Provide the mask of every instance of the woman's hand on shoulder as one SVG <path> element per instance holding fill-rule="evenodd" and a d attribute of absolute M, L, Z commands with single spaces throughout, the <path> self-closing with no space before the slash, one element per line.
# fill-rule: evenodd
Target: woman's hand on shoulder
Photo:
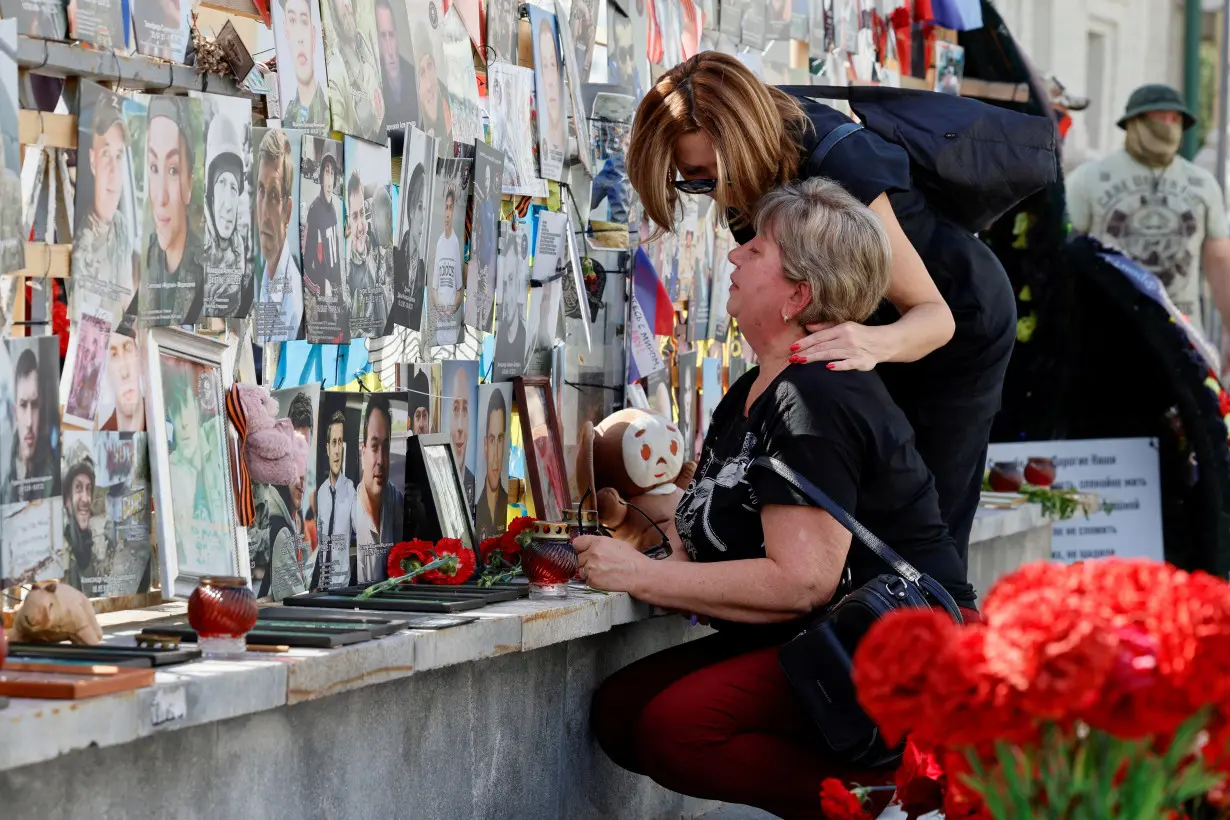
<path fill-rule="evenodd" d="M 593 588 L 608 591 L 633 592 L 640 573 L 652 562 L 628 542 L 605 536 L 581 535 L 572 542 L 578 554 L 580 577 Z"/>
<path fill-rule="evenodd" d="M 884 344 L 883 328 L 850 322 L 838 323 L 818 323 L 805 326 L 811 334 L 792 346 L 791 362 L 803 363 L 814 362 L 827 362 L 830 370 L 872 370 L 880 362 L 888 359 L 888 352 Z"/>

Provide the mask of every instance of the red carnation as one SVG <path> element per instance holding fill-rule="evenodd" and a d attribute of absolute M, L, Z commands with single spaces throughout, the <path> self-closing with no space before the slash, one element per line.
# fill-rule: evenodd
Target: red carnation
<path fill-rule="evenodd" d="M 905 745 L 902 760 L 895 776 L 897 799 L 909 817 L 913 818 L 943 808 L 944 773 L 935 754 L 921 751 L 911 738 Z"/>
<path fill-rule="evenodd" d="M 522 548 L 523 532 L 530 531 L 538 520 L 530 516 L 520 516 L 512 521 L 501 538 L 501 550 L 505 559 L 512 563 L 520 553 Z"/>
<path fill-rule="evenodd" d="M 1230 413 L 1230 391 L 1222 389 L 1218 395 L 1219 411 L 1219 415 L 1223 417 Z"/>
<path fill-rule="evenodd" d="M 445 567 L 429 571 L 423 575 L 423 580 L 427 583 L 442 585 L 461 585 L 471 578 L 476 570 L 476 560 L 473 550 L 464 548 L 462 542 L 458 539 L 441 539 L 435 546 L 435 551 L 440 558 L 450 554 L 456 557 L 456 563 L 451 567 Z"/>
<path fill-rule="evenodd" d="M 496 536 L 481 541 L 479 547 L 480 558 L 483 565 L 488 567 L 492 562 L 493 558 L 502 555 L 502 536 Z"/>
<path fill-rule="evenodd" d="M 431 543 L 420 539 L 415 539 L 411 541 L 396 543 L 389 552 L 386 563 L 387 571 L 390 578 L 395 578 L 403 576 L 418 569 L 433 560 Z"/>
<path fill-rule="evenodd" d="M 927 688 L 929 672 L 934 668 L 937 655 L 953 638 L 958 628 L 947 615 L 928 609 L 908 609 L 892 613 L 874 624 L 860 643 L 853 658 L 853 679 L 860 704 L 881 729 L 888 743 L 894 744 L 916 726 L 916 722 L 925 715 L 920 705 Z"/>
<path fill-rule="evenodd" d="M 848 789 L 842 782 L 834 778 L 827 778 L 822 781 L 820 793 L 821 807 L 824 817 L 828 820 L 871 820 L 871 816 L 863 807 L 859 798 Z"/>

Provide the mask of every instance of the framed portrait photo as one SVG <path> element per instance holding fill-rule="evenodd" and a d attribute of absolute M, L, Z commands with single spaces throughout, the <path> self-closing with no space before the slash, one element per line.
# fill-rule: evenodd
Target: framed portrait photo
<path fill-rule="evenodd" d="M 572 506 L 561 430 L 550 380 L 545 377 L 519 377 L 514 381 L 515 395 L 519 414 L 526 459 L 526 467 L 536 514 L 539 519 L 549 521 L 561 521 L 562 511 Z"/>
<path fill-rule="evenodd" d="M 465 548 L 474 550 L 477 561 L 477 543 L 475 539 L 468 504 L 456 469 L 451 437 L 446 433 L 413 436 L 408 442 L 406 460 L 405 506 L 406 514 L 403 530 L 405 540 L 420 539 L 434 542 L 444 538 L 454 538 L 460 540 Z"/>
<path fill-rule="evenodd" d="M 187 598 L 203 576 L 215 575 L 251 577 L 246 530 L 239 526 L 232 477 L 238 443 L 226 419 L 225 400 L 234 368 L 234 351 L 226 344 L 173 327 L 151 328 L 147 346 L 147 408 L 151 469 L 164 597 Z"/>

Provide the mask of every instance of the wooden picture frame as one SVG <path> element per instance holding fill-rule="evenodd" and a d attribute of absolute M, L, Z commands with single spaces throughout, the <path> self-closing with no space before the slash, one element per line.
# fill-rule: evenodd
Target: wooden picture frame
<path fill-rule="evenodd" d="M 233 479 L 239 444 L 225 411 L 225 396 L 231 386 L 234 369 L 234 349 L 227 344 L 174 327 L 152 327 L 146 342 L 146 405 L 151 478 L 155 507 L 163 597 L 187 599 L 204 575 L 251 576 L 246 528 L 239 526 Z M 164 368 L 170 367 L 171 380 L 164 379 Z M 211 520 L 196 517 L 203 510 Z"/>
<path fill-rule="evenodd" d="M 514 379 L 515 397 L 519 416 L 526 461 L 526 474 L 529 481 L 536 518 L 548 521 L 562 521 L 562 512 L 572 507 L 562 435 L 553 389 L 549 378 L 540 376 L 525 376 Z"/>
<path fill-rule="evenodd" d="M 479 552 L 468 505 L 454 459 L 450 435 L 445 433 L 412 436 L 408 442 L 406 460 L 406 517 L 403 529 L 404 540 L 420 539 L 435 542 L 443 538 L 458 538 L 464 547 L 472 550 L 478 563 Z"/>

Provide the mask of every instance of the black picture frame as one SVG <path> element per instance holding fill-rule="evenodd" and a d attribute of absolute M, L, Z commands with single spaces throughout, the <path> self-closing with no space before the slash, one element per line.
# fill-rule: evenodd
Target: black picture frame
<path fill-rule="evenodd" d="M 457 473 L 449 433 L 412 436 L 407 448 L 406 466 L 405 515 L 403 534 L 406 541 L 417 539 L 435 542 L 443 538 L 457 538 L 474 553 L 476 567 L 479 563 L 478 546 L 460 478 Z M 468 583 L 476 582 L 477 574 Z"/>

